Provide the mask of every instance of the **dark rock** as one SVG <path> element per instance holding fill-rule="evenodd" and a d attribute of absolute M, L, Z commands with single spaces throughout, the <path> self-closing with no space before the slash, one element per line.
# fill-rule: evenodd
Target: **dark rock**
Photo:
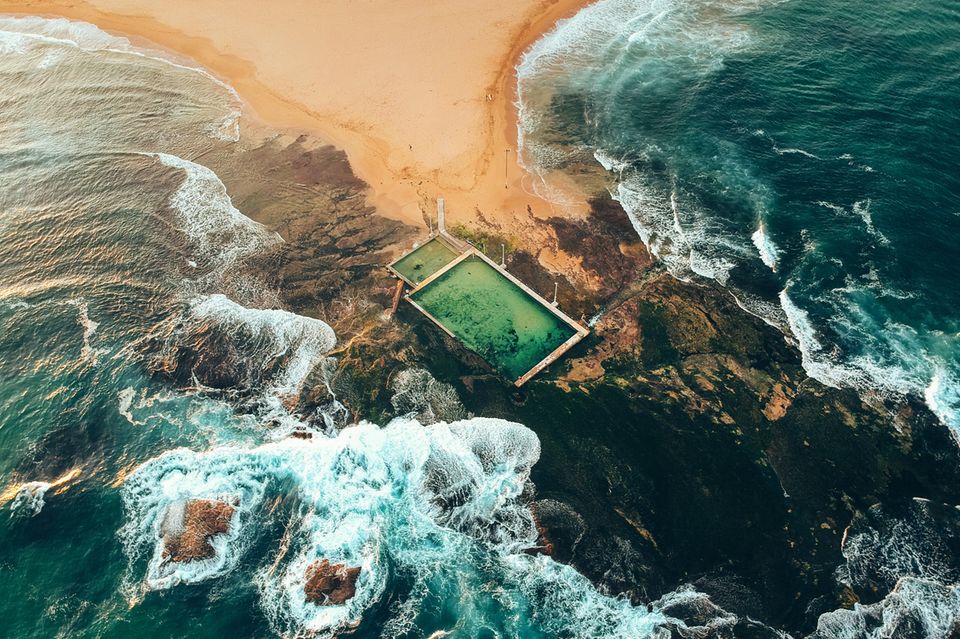
<path fill-rule="evenodd" d="M 344 564 L 332 564 L 326 559 L 315 561 L 308 566 L 305 573 L 306 582 L 304 588 L 305 597 L 307 602 L 317 605 L 339 605 L 344 603 L 355 595 L 356 589 L 356 583 L 361 567 L 349 567 Z"/>
<path fill-rule="evenodd" d="M 536 545 L 525 550 L 526 554 L 537 555 L 545 554 L 549 556 L 554 554 L 554 546 L 548 535 L 546 528 L 541 523 L 535 508 L 531 506 L 531 513 L 533 521 L 537 531 Z"/>
<path fill-rule="evenodd" d="M 218 500 L 195 499 L 184 503 L 171 505 L 166 512 L 162 525 L 163 537 L 163 556 L 171 561 L 184 562 L 207 559 L 213 556 L 215 551 L 210 542 L 212 537 L 227 532 L 236 509 L 233 505 Z"/>

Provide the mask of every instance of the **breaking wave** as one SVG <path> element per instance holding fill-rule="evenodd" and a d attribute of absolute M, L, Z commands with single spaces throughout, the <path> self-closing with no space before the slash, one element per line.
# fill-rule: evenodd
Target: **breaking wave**
<path fill-rule="evenodd" d="M 758 251 L 760 257 L 764 264 L 769 267 L 775 273 L 777 269 L 777 262 L 779 255 L 779 250 L 776 245 L 770 238 L 762 221 L 761 221 L 751 238 Z"/>
<path fill-rule="evenodd" d="M 201 291 L 217 283 L 223 283 L 229 273 L 241 264 L 244 259 L 251 257 L 283 241 L 278 235 L 270 232 L 261 224 L 249 218 L 234 207 L 225 186 L 211 169 L 172 155 L 160 153 L 155 155 L 162 164 L 183 171 L 184 181 L 171 197 L 169 203 L 178 216 L 180 227 L 194 245 L 197 259 L 208 262 L 206 273 L 203 269 L 197 283 Z M 244 295 L 253 296 L 261 292 L 255 283 L 252 291 L 241 291 Z"/>
<path fill-rule="evenodd" d="M 102 52 L 139 57 L 152 62 L 162 64 L 200 76 L 204 82 L 212 83 L 231 99 L 232 107 L 222 118 L 210 122 L 207 129 L 210 136 L 225 141 L 237 141 L 239 137 L 239 121 L 241 114 L 241 102 L 239 96 L 233 88 L 205 70 L 174 58 L 172 54 L 161 50 L 135 46 L 126 38 L 109 34 L 90 23 L 59 18 L 45 18 L 33 16 L 0 16 L 0 52 L 28 55 L 33 47 L 40 48 L 42 57 L 37 63 L 38 68 L 45 69 L 58 65 L 65 57 L 62 46 L 85 52 Z"/>
<path fill-rule="evenodd" d="M 620 203 L 640 239 L 671 275 L 683 280 L 710 278 L 729 288 L 741 306 L 775 327 L 792 329 L 808 373 L 823 383 L 892 396 L 918 395 L 960 439 L 960 355 L 951 283 L 924 265 L 933 227 L 952 237 L 956 223 L 938 212 L 956 209 L 956 186 L 925 183 L 926 177 L 954 160 L 937 156 L 937 165 L 894 161 L 886 135 L 920 140 L 927 124 L 913 121 L 909 109 L 893 115 L 887 132 L 870 135 L 835 126 L 851 109 L 881 108 L 886 102 L 884 84 L 867 81 L 853 106 L 834 82 L 817 79 L 823 55 L 810 41 L 839 47 L 809 14 L 800 15 L 790 3 L 668 0 L 600 0 L 560 23 L 528 49 L 518 64 L 518 157 L 538 194 L 552 201 L 551 174 L 569 169 L 570 175 L 584 174 L 584 166 L 605 177 L 611 197 Z M 843 51 L 830 49 L 843 62 L 822 73 L 852 86 L 878 64 L 894 65 L 905 86 L 919 83 L 916 66 L 888 60 L 882 51 L 852 58 Z M 898 39 L 902 16 L 881 10 L 869 16 L 870 28 Z M 952 94 L 939 92 L 937 117 L 949 118 Z M 938 256 L 948 271 L 951 246 L 945 243 Z M 888 175 L 862 162 L 887 161 Z M 842 9 L 829 4 L 819 9 L 825 16 Z M 923 203 L 937 191 L 945 201 Z"/>
<path fill-rule="evenodd" d="M 122 493 L 129 522 L 121 532 L 133 571 L 146 570 L 145 588 L 154 589 L 214 578 L 236 569 L 258 534 L 258 526 L 271 516 L 268 502 L 278 495 L 296 496 L 291 518 L 272 555 L 254 569 L 263 608 L 276 631 L 289 637 L 314 632 L 326 637 L 363 623 L 366 612 L 382 603 L 388 590 L 392 592 L 394 616 L 386 626 L 399 633 L 416 619 L 421 630 L 472 635 L 484 628 L 501 628 L 507 636 L 524 636 L 531 630 L 556 636 L 585 637 L 653 636 L 665 616 L 598 593 L 588 580 L 569 567 L 521 552 L 535 544 L 537 532 L 524 498 L 531 468 L 539 456 L 539 442 L 533 432 L 516 423 L 480 418 L 425 427 L 410 418 L 400 418 L 381 428 L 367 422 L 348 427 L 333 437 L 291 438 L 250 449 L 220 448 L 201 453 L 182 449 L 168 452 L 142 465 L 127 479 Z M 163 523 L 170 511 L 195 498 L 235 503 L 236 513 L 227 533 L 211 538 L 214 553 L 210 559 L 178 565 L 163 558 Z M 355 596 L 342 605 L 317 606 L 304 598 L 305 572 L 313 562 L 323 560 L 360 568 Z M 453 621 L 428 618 L 433 605 L 456 605 L 458 612 Z M 493 593 L 482 585 L 491 578 L 501 585 Z"/>
<path fill-rule="evenodd" d="M 304 381 L 313 369 L 336 344 L 336 336 L 331 327 L 321 320 L 307 317 L 279 309 L 258 309 L 243 307 L 220 293 L 196 299 L 190 308 L 193 316 L 202 320 L 213 320 L 245 342 L 242 347 L 248 358 L 256 357 L 255 366 L 263 370 L 272 362 L 282 357 L 284 362 L 281 372 L 269 383 L 268 392 L 282 398 L 287 398 L 300 394 Z"/>
<path fill-rule="evenodd" d="M 812 639 L 880 639 L 886 637 L 913 636 L 937 639 L 953 638 L 960 627 L 960 568 L 957 542 L 960 531 L 960 508 L 914 498 L 904 504 L 889 508 L 878 504 L 856 518 L 845 532 L 842 548 L 846 563 L 838 572 L 839 581 L 859 596 L 881 599 L 873 603 L 855 603 L 852 609 L 842 609 L 821 615 Z"/>

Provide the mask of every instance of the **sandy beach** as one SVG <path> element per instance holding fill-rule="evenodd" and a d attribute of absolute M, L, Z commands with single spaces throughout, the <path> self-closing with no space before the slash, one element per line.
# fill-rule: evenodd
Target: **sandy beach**
<path fill-rule="evenodd" d="M 572 15 L 588 0 L 520 0 L 492 5 L 480 0 L 424 0 L 413 4 L 380 0 L 259 3 L 248 0 L 155 3 L 147 0 L 31 0 L 0 3 L 0 12 L 63 17 L 90 22 L 107 31 L 136 40 L 143 39 L 193 59 L 233 86 L 245 102 L 245 117 L 285 131 L 313 133 L 345 150 L 355 173 L 370 185 L 369 201 L 385 216 L 424 226 L 438 195 L 446 197 L 449 220 L 468 223 L 479 212 L 509 228 L 511 220 L 530 211 L 539 216 L 577 212 L 577 204 L 562 212 L 532 194 L 530 179 L 516 163 L 515 63 L 524 50 L 559 20 Z"/>

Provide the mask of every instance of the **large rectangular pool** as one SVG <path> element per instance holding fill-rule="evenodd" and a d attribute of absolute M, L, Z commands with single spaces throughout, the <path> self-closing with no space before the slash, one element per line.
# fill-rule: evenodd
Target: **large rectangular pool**
<path fill-rule="evenodd" d="M 517 380 L 575 335 L 578 331 L 491 265 L 476 255 L 471 255 L 453 266 L 423 287 L 412 292 L 408 298 L 472 350 L 484 358 L 502 374 L 512 380 Z"/>

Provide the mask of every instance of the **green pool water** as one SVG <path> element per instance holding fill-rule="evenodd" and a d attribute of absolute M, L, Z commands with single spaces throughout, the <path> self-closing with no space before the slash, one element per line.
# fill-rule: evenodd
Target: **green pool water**
<path fill-rule="evenodd" d="M 455 335 L 469 348 L 483 357 L 501 373 L 515 381 L 577 332 L 482 259 L 471 255 L 422 289 L 411 294 L 411 298 Z"/>
<path fill-rule="evenodd" d="M 459 254 L 438 239 L 432 238 L 421 246 L 392 264 L 393 268 L 411 282 L 418 284 L 453 260 Z"/>

